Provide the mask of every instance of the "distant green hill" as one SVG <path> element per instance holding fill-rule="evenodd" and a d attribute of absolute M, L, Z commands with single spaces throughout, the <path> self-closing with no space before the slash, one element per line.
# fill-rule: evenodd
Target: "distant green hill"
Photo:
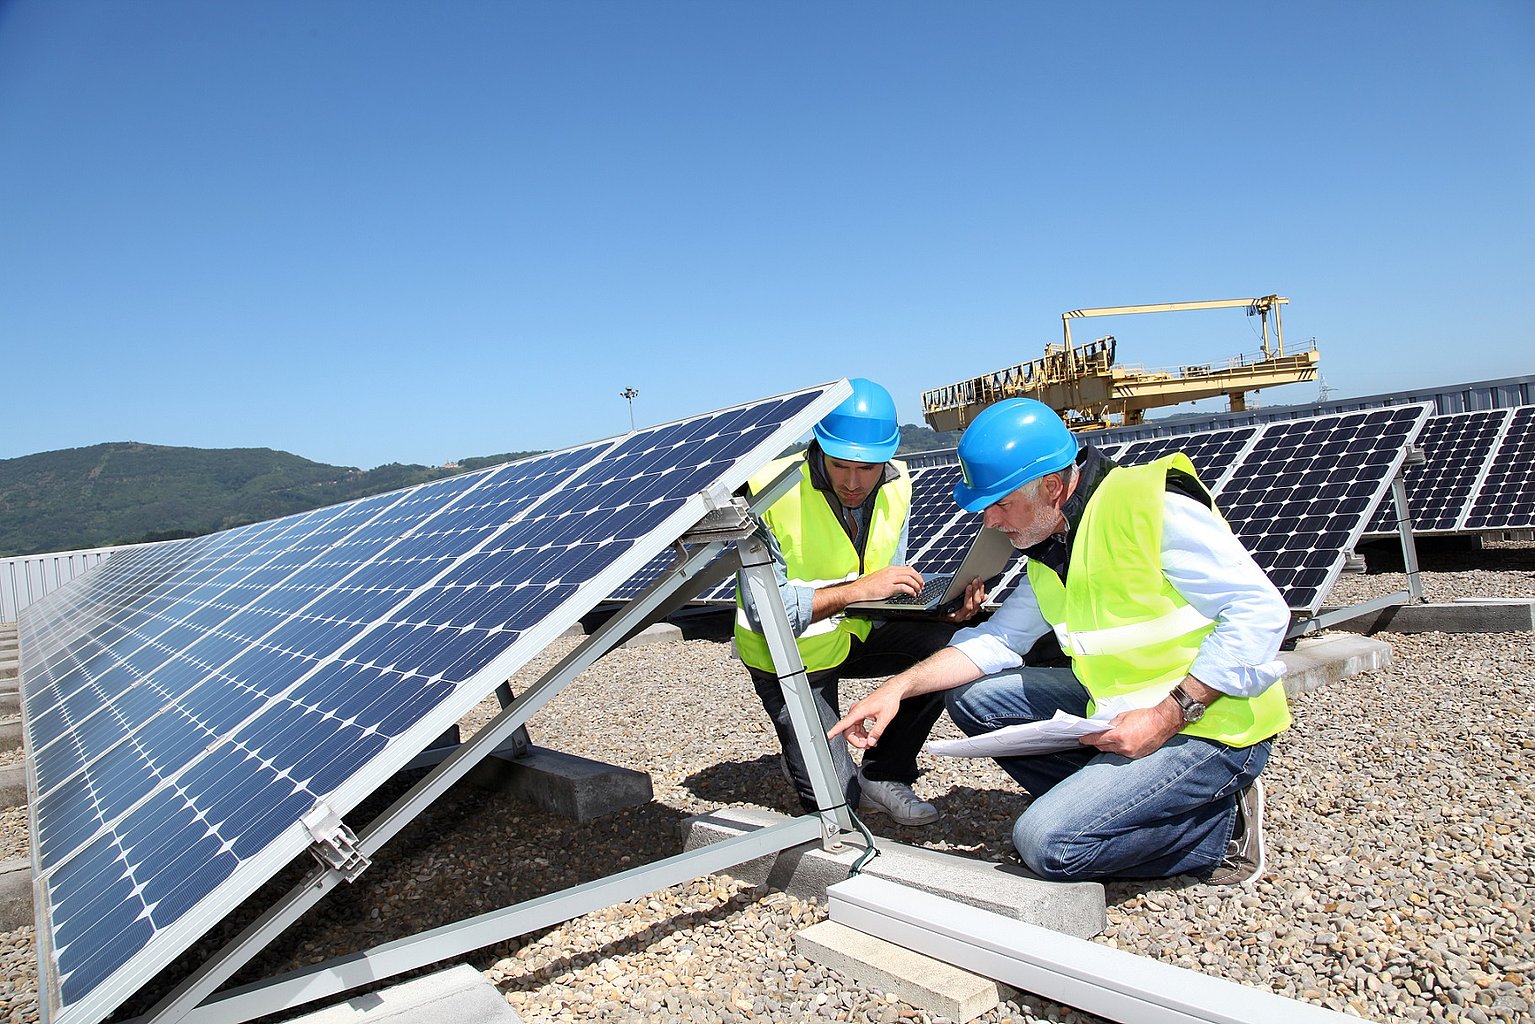
<path fill-rule="evenodd" d="M 956 447 L 962 431 L 940 432 L 924 426 L 910 424 L 900 426 L 901 438 L 899 453 L 906 454 Z"/>
<path fill-rule="evenodd" d="M 515 453 L 470 459 L 450 468 L 391 463 L 367 471 L 321 464 L 284 452 L 267 449 L 201 449 L 118 442 L 0 460 L 0 557 L 194 536 L 395 489 L 529 454 Z"/>
<path fill-rule="evenodd" d="M 0 460 L 0 557 L 100 547 L 194 536 L 371 495 L 528 456 L 536 452 L 514 452 L 467 458 L 448 468 L 393 463 L 366 470 L 321 464 L 288 453 L 265 448 L 206 449 L 117 442 Z M 902 425 L 902 454 L 955 445 L 958 434 L 940 434 L 921 426 Z"/>

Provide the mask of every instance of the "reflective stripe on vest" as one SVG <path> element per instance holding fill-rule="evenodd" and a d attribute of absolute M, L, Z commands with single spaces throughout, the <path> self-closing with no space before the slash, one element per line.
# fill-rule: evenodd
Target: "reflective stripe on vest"
<path fill-rule="evenodd" d="M 1062 650 L 1072 658 L 1072 670 L 1094 700 L 1131 694 L 1141 698 L 1165 694 L 1186 676 L 1214 623 L 1191 607 L 1168 581 L 1161 567 L 1163 514 L 1168 472 L 1174 469 L 1198 480 L 1187 457 L 1176 453 L 1144 466 L 1112 468 L 1090 497 L 1074 539 L 1065 583 L 1052 569 L 1031 558 L 1026 569 L 1042 614 L 1062 641 Z M 1211 704 L 1200 721 L 1184 728 L 1182 732 L 1242 748 L 1268 738 L 1288 727 L 1290 718 L 1282 682 L 1277 682 L 1255 698 L 1223 696 Z"/>
<path fill-rule="evenodd" d="M 1071 656 L 1113 655 L 1178 638 L 1212 624 L 1212 621 L 1191 605 L 1185 605 L 1154 619 L 1095 630 L 1070 631 L 1064 622 L 1055 625 L 1054 630 L 1063 652 Z"/>
<path fill-rule="evenodd" d="M 799 640 L 817 637 L 835 631 L 844 617 L 840 615 L 835 615 L 810 623 L 799 636 Z M 751 621 L 744 608 L 738 604 L 735 621 L 738 630 L 753 632 Z M 763 643 L 767 642 L 764 636 Z"/>
<path fill-rule="evenodd" d="M 748 484 L 753 493 L 775 480 L 790 462 L 800 463 L 800 482 L 762 515 L 785 557 L 788 578 L 796 584 L 816 589 L 841 583 L 890 565 L 895 555 L 911 501 L 911 480 L 903 463 L 893 462 L 899 475 L 879 488 L 873 510 L 865 526 L 867 537 L 862 568 L 855 548 L 828 502 L 828 496 L 814 487 L 807 464 L 799 457 L 776 461 L 754 476 Z M 837 614 L 811 623 L 795 641 L 807 671 L 826 669 L 841 664 L 850 651 L 852 638 L 866 639 L 872 624 L 871 619 Z M 737 653 L 744 664 L 767 672 L 775 669 L 765 635 L 753 629 L 741 605 L 738 585 L 735 637 Z"/>

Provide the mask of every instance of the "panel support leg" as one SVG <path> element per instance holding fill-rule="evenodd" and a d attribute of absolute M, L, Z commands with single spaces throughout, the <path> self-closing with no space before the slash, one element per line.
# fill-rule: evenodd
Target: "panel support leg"
<path fill-rule="evenodd" d="M 1412 600 L 1422 601 L 1424 597 L 1421 575 L 1416 551 L 1404 475 L 1399 471 L 1392 481 L 1392 498 L 1396 515 L 1401 543 L 1405 570 L 1408 582 L 1408 592 Z"/>
<path fill-rule="evenodd" d="M 772 570 L 772 563 L 765 541 L 754 535 L 737 542 L 744 583 L 749 589 L 759 613 L 770 653 L 782 688 L 795 737 L 804 756 L 807 770 L 823 827 L 823 842 L 828 850 L 841 849 L 841 833 L 853 830 L 851 812 L 837 783 L 829 746 L 809 685 L 807 675 Z"/>

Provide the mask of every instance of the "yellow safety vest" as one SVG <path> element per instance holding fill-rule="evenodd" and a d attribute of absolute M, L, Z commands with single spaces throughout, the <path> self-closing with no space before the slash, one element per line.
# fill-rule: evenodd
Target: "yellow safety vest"
<path fill-rule="evenodd" d="M 800 482 L 768 509 L 762 517 L 782 549 L 790 584 L 819 588 L 852 580 L 892 564 L 911 503 L 911 481 L 904 463 L 892 462 L 899 475 L 880 486 L 869 522 L 862 566 L 854 546 L 830 505 L 828 495 L 813 486 L 809 467 L 801 455 L 774 462 L 748 480 L 748 486 L 753 493 L 773 482 L 788 465 L 800 462 Z M 796 641 L 802 659 L 809 672 L 834 667 L 846 660 L 853 638 L 866 639 L 872 624 L 867 617 L 835 615 L 810 624 Z M 735 639 L 738 655 L 746 665 L 766 671 L 775 669 L 765 636 L 752 628 L 741 605 L 738 581 Z"/>
<path fill-rule="evenodd" d="M 1214 623 L 1188 604 L 1166 579 L 1161 566 L 1164 495 L 1169 470 L 1180 470 L 1198 482 L 1188 457 L 1177 453 L 1145 465 L 1115 468 L 1105 475 L 1086 505 L 1073 545 L 1065 582 L 1045 564 L 1031 558 L 1026 571 L 1045 619 L 1052 625 L 1075 674 L 1095 700 L 1154 688 L 1168 692 L 1187 675 L 1204 638 L 1214 630 Z M 1222 696 L 1182 732 L 1241 748 L 1266 739 L 1287 728 L 1291 721 L 1282 681 L 1253 698 Z"/>

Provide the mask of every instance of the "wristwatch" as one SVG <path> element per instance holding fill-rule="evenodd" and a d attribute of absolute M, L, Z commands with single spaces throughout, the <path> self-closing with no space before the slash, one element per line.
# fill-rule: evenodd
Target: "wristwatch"
<path fill-rule="evenodd" d="M 1171 691 L 1171 695 L 1181 709 L 1182 717 L 1185 724 L 1192 724 L 1200 720 L 1208 706 L 1187 693 L 1180 684 Z"/>

